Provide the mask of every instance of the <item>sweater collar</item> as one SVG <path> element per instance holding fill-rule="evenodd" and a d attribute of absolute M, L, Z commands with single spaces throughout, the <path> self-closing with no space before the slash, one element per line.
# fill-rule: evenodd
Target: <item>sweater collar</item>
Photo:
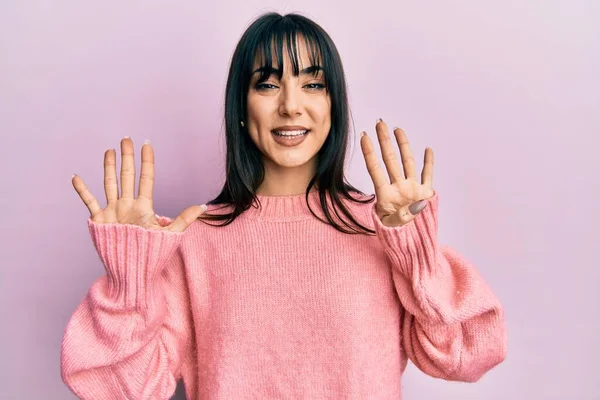
<path fill-rule="evenodd" d="M 308 204 L 307 205 L 306 193 L 291 195 L 256 195 L 257 199 L 242 215 L 250 219 L 274 221 L 292 221 L 313 219 L 315 214 L 321 218 L 325 218 L 321 208 L 319 194 L 318 190 L 311 190 L 308 195 Z M 326 192 L 326 200 L 331 197 Z M 309 203 L 313 212 L 309 209 Z"/>

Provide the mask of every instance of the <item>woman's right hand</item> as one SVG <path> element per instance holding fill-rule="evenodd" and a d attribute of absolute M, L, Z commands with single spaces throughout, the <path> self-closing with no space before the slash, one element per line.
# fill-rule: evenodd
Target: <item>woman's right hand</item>
<path fill-rule="evenodd" d="M 107 205 L 103 210 L 78 174 L 73 176 L 72 183 L 75 189 L 89 210 L 91 220 L 98 223 L 112 223 L 137 225 L 149 229 L 183 232 L 205 211 L 204 206 L 192 206 L 186 209 L 169 225 L 164 227 L 160 225 L 156 217 L 153 206 L 154 164 L 154 153 L 149 141 L 142 146 L 142 161 L 138 197 L 134 199 L 135 181 L 134 149 L 132 140 L 126 137 L 121 140 L 121 169 L 120 174 L 121 192 L 119 197 L 116 169 L 116 153 L 114 149 L 107 150 L 104 155 L 104 183 Z"/>

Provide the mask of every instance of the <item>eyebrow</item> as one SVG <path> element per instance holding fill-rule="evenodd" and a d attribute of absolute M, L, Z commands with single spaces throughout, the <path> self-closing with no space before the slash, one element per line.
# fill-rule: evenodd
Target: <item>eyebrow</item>
<path fill-rule="evenodd" d="M 299 74 L 312 74 L 318 71 L 323 71 L 322 67 L 318 65 L 314 65 L 309 67 L 308 67 L 299 72 L 301 73 Z M 265 66 L 258 68 L 251 74 L 253 75 L 260 72 L 269 72 L 269 76 L 271 74 L 278 74 L 279 71 L 273 67 L 269 68 Z"/>

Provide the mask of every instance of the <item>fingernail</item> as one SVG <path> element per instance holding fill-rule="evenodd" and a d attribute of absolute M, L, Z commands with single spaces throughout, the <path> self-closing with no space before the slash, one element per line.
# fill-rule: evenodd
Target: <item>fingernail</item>
<path fill-rule="evenodd" d="M 74 178 L 76 175 L 77 174 L 73 174 L 71 178 Z"/>
<path fill-rule="evenodd" d="M 361 137 L 365 136 L 366 134 L 366 132 L 364 131 L 362 132 L 361 133 Z"/>
<path fill-rule="evenodd" d="M 409 206 L 409 211 L 414 215 L 418 213 L 423 209 L 424 209 L 426 205 L 426 201 L 424 200 L 422 200 Z"/>
<path fill-rule="evenodd" d="M 206 211 L 207 207 L 205 204 L 204 204 L 200 206 L 203 212 Z"/>
<path fill-rule="evenodd" d="M 144 144 L 146 144 L 150 145 L 151 144 L 149 140 L 147 138 L 144 142 Z"/>
<path fill-rule="evenodd" d="M 124 136 L 123 139 L 130 139 L 130 137 L 128 136 Z"/>
<path fill-rule="evenodd" d="M 381 118 L 378 118 L 376 124 L 383 121 Z"/>

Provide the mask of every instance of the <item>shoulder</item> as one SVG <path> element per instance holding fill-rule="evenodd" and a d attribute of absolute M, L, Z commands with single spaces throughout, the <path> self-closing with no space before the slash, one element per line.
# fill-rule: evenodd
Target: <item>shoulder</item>
<path fill-rule="evenodd" d="M 229 227 L 230 230 L 232 225 L 236 225 L 234 220 L 234 223 L 223 226 L 222 225 L 227 222 L 227 219 L 217 220 L 209 219 L 208 216 L 216 216 L 230 214 L 234 209 L 234 205 L 214 204 L 208 204 L 204 213 L 191 224 L 188 230 L 190 230 L 190 234 L 195 234 L 210 235 L 217 231 L 220 232 L 225 228 Z"/>
<path fill-rule="evenodd" d="M 342 196 L 342 199 L 347 206 L 352 208 L 358 211 L 365 211 L 371 208 L 376 201 L 374 194 L 363 194 L 354 192 L 350 192 L 351 199 L 346 198 Z"/>

